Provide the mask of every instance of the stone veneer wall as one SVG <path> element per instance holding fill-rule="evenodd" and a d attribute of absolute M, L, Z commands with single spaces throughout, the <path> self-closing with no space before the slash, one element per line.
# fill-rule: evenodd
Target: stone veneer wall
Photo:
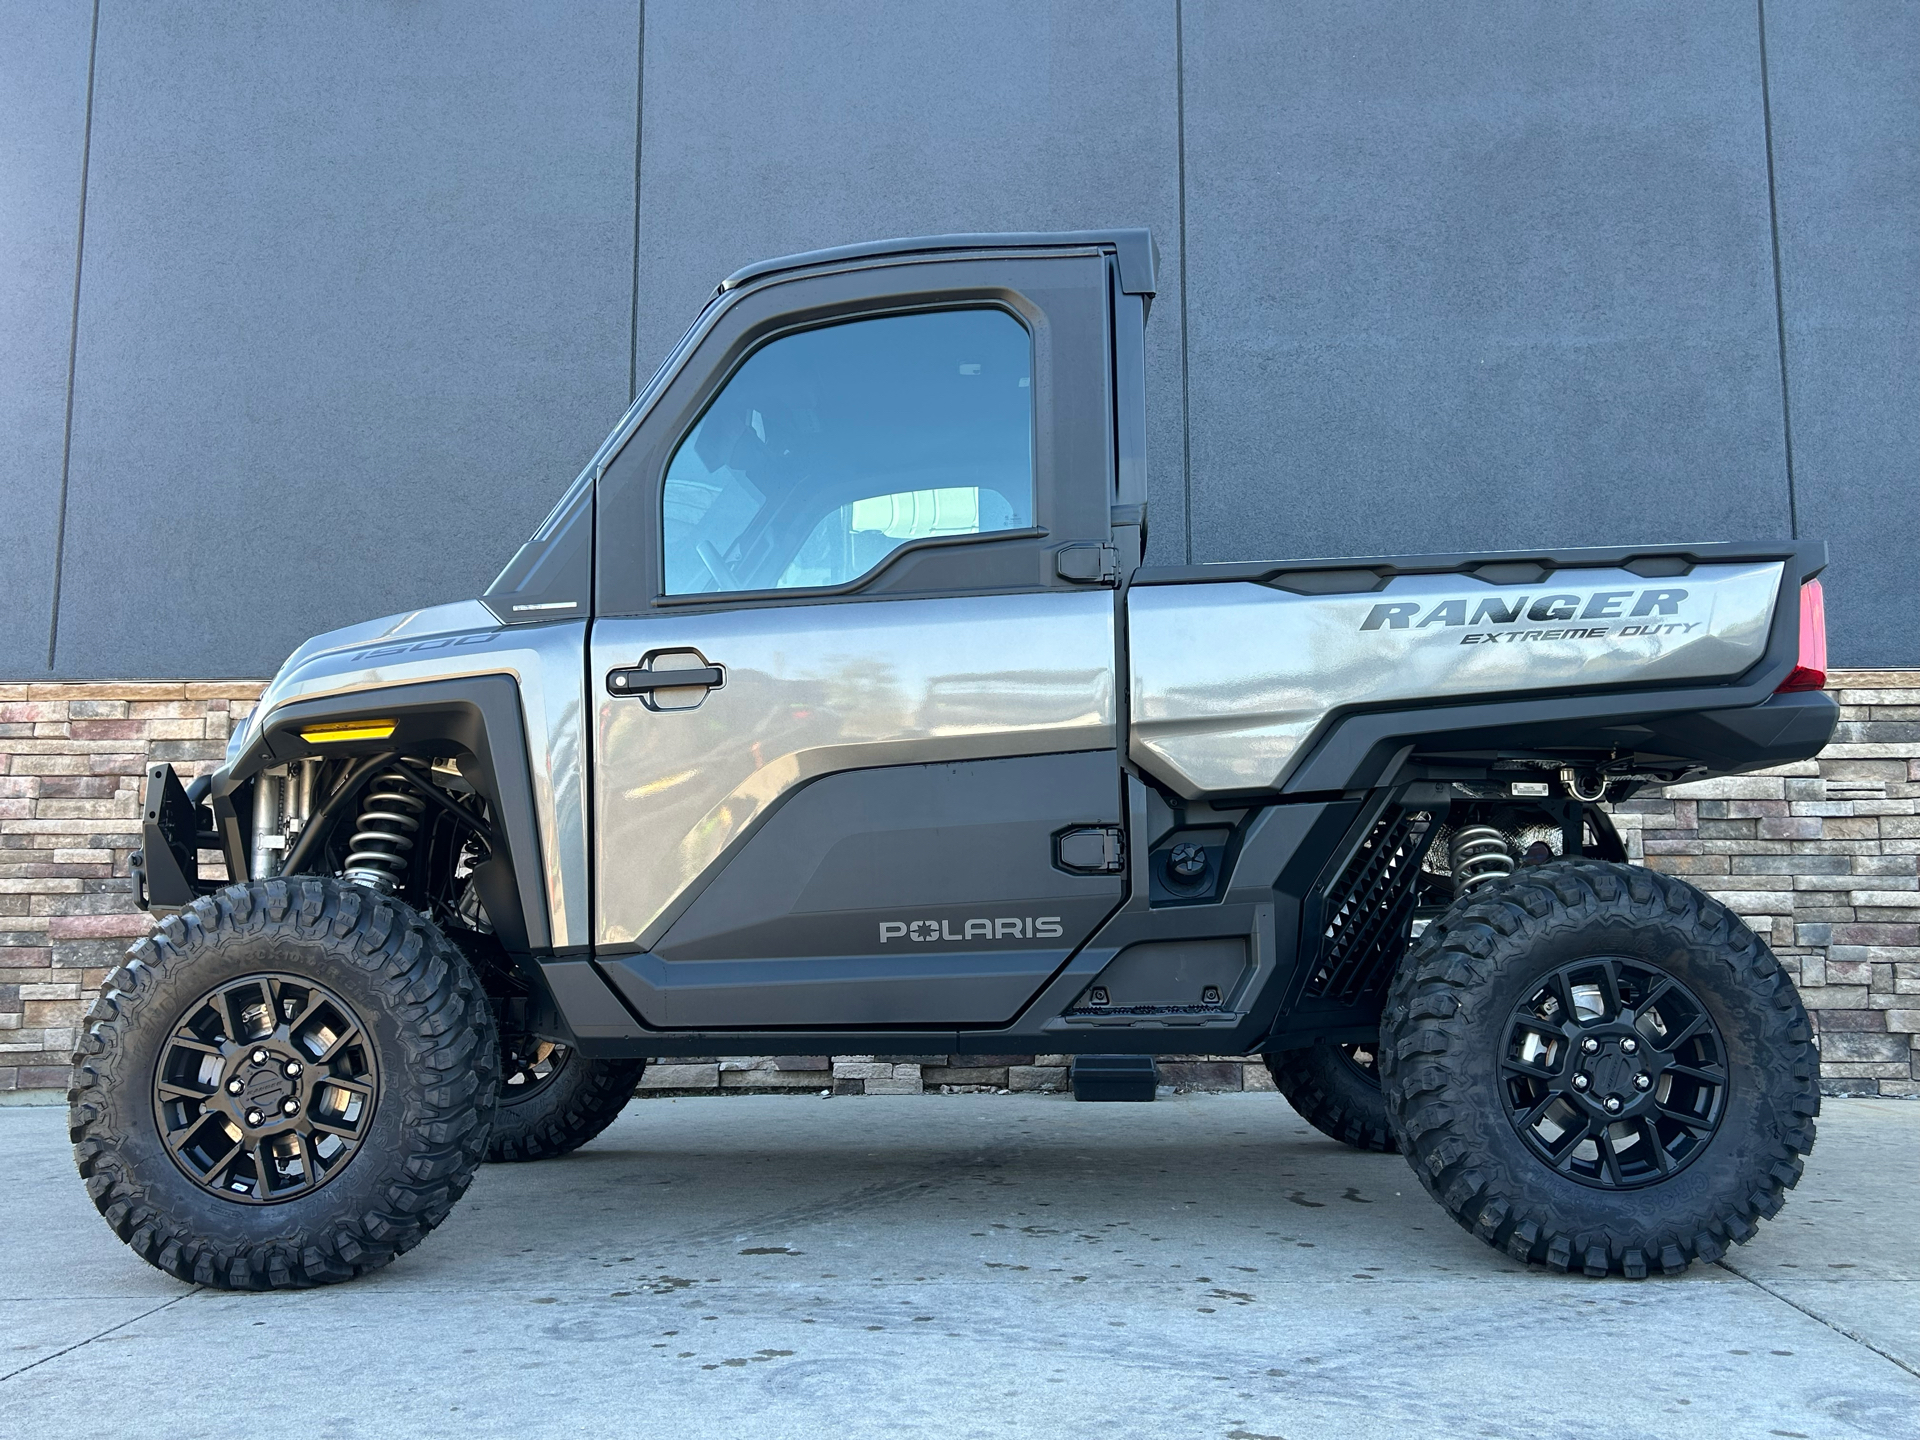
<path fill-rule="evenodd" d="M 1672 787 L 1621 806 L 1615 815 L 1635 859 L 1691 880 L 1738 911 L 1768 938 L 1818 1020 L 1824 1085 L 1833 1092 L 1920 1096 L 1920 681 L 1920 671 L 1851 671 L 1829 679 L 1844 711 L 1835 742 L 1817 759 L 1767 773 Z M 259 683 L 133 683 L 0 685 L 0 1100 L 51 1099 L 65 1084 L 66 1064 L 89 995 L 149 920 L 130 906 L 126 859 L 139 843 L 137 821 L 146 762 L 169 759 L 187 776 L 212 767 L 222 755 L 231 723 L 252 708 Z M 1066 1056 L 721 1057 L 652 1067 L 641 1092 L 678 1094 L 771 1091 L 895 1094 L 947 1089 L 1046 1090 L 1063 1086 Z M 1180 1055 L 1162 1061 L 1162 1081 L 1188 1089 L 1270 1089 L 1263 1066 L 1228 1058 Z"/>
<path fill-rule="evenodd" d="M 247 713 L 263 688 L 260 682 L 109 683 L 0 684 L 0 1102 L 64 1091 L 68 1061 L 82 1016 L 100 982 L 132 942 L 150 930 L 149 918 L 132 907 L 127 857 L 140 846 L 139 817 L 148 760 L 171 760 L 184 777 L 212 769 L 223 755 L 232 722 Z"/>
<path fill-rule="evenodd" d="M 1819 1037 L 1823 1090 L 1832 1093 L 1920 1097 L 1920 670 L 1833 671 L 1827 687 L 1843 707 L 1834 739 L 1818 758 L 1755 774 L 1667 787 L 1616 807 L 1614 816 L 1634 860 L 1682 876 L 1742 915 L 1770 944 L 1799 987 Z"/>

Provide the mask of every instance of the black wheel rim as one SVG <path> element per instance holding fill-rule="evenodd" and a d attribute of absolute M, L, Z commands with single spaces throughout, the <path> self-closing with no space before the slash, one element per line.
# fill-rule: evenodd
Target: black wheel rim
<path fill-rule="evenodd" d="M 343 1171 L 369 1132 L 378 1101 L 379 1083 L 372 1039 L 354 1012 L 339 996 L 307 979 L 285 974 L 262 974 L 231 981 L 209 992 L 188 1008 L 163 1045 L 154 1080 L 154 1107 L 161 1137 L 177 1165 L 200 1189 L 239 1204 L 276 1204 L 312 1193 Z"/>
<path fill-rule="evenodd" d="M 1344 1063 L 1366 1083 L 1377 1088 L 1379 1084 L 1377 1043 L 1339 1045 L 1337 1049 Z"/>
<path fill-rule="evenodd" d="M 503 1062 L 500 1101 L 502 1105 L 518 1104 L 551 1085 L 568 1063 L 572 1053 L 569 1048 L 528 1037 L 523 1037 L 507 1046 Z"/>
<path fill-rule="evenodd" d="M 1622 958 L 1595 958 L 1565 966 L 1544 977 L 1515 1008 L 1508 1024 L 1501 1059 L 1501 1078 L 1510 1120 L 1530 1151 L 1555 1171 L 1585 1185 L 1613 1191 L 1664 1181 L 1705 1151 L 1724 1115 L 1728 1083 L 1724 1043 L 1707 1009 L 1691 991 L 1656 965 Z"/>

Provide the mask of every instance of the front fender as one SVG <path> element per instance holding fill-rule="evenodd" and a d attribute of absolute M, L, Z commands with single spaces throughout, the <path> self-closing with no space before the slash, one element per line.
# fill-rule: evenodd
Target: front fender
<path fill-rule="evenodd" d="M 501 628 L 481 606 L 440 607 L 442 620 L 485 619 L 484 627 L 443 629 L 431 634 L 339 632 L 358 642 L 330 647 L 312 641 L 291 659 L 269 688 L 213 784 L 216 814 L 225 796 L 235 801 L 257 770 L 292 759 L 321 754 L 340 756 L 391 748 L 423 755 L 450 744 L 481 759 L 514 864 L 515 888 L 524 913 L 528 948 L 544 951 L 584 947 L 590 940 L 584 707 L 585 621 Z M 392 717 L 397 727 L 390 740 L 312 746 L 298 734 L 319 721 Z"/>

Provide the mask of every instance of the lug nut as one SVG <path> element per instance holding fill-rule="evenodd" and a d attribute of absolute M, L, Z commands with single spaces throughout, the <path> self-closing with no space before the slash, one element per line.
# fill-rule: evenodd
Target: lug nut
<path fill-rule="evenodd" d="M 302 1067 L 298 1061 L 288 1060 L 283 1067 L 283 1072 L 286 1077 L 291 1079 L 296 1078 L 302 1073 Z"/>
<path fill-rule="evenodd" d="M 269 1057 L 267 1049 L 256 1047 L 251 1053 L 250 1058 L 251 1062 L 256 1065 L 264 1065 Z"/>
<path fill-rule="evenodd" d="M 1600 1048 L 1599 1042 L 1596 1038 L 1588 1037 L 1582 1041 L 1581 1047 L 1584 1053 L 1592 1054 L 1597 1053 Z"/>
<path fill-rule="evenodd" d="M 226 1087 L 228 1093 L 238 1095 L 243 1089 L 243 1083 L 238 1077 L 228 1080 Z"/>
<path fill-rule="evenodd" d="M 1644 1074 L 1639 1074 L 1634 1077 L 1634 1084 L 1637 1089 L 1644 1091 L 1650 1089 L 1652 1085 L 1652 1078 Z"/>
<path fill-rule="evenodd" d="M 280 1108 L 284 1115 L 291 1116 L 298 1113 L 300 1107 L 297 1098 L 289 1097 L 282 1101 Z"/>
<path fill-rule="evenodd" d="M 250 1126 L 256 1127 L 262 1124 L 265 1118 L 264 1113 L 257 1108 L 249 1108 L 246 1112 L 245 1117 L 246 1123 Z"/>
<path fill-rule="evenodd" d="M 1590 1082 L 1589 1077 L 1583 1073 L 1576 1073 L 1572 1078 L 1571 1084 L 1575 1090 L 1584 1092 L 1589 1088 Z"/>
<path fill-rule="evenodd" d="M 1638 1048 L 1637 1041 L 1630 1037 L 1622 1039 L 1620 1047 L 1623 1053 L 1630 1054 L 1636 1053 Z"/>
<path fill-rule="evenodd" d="M 1610 1113 L 1618 1113 L 1622 1108 L 1623 1103 L 1618 1096 L 1608 1096 L 1604 1102 L 1604 1108 Z"/>

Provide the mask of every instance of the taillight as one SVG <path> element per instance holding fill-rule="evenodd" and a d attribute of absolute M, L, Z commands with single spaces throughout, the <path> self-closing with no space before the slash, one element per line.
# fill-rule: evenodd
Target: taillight
<path fill-rule="evenodd" d="M 1823 690 L 1826 682 L 1827 653 L 1823 590 L 1818 579 L 1803 583 L 1800 599 L 1798 658 L 1794 669 L 1779 687 L 1780 692 Z"/>

